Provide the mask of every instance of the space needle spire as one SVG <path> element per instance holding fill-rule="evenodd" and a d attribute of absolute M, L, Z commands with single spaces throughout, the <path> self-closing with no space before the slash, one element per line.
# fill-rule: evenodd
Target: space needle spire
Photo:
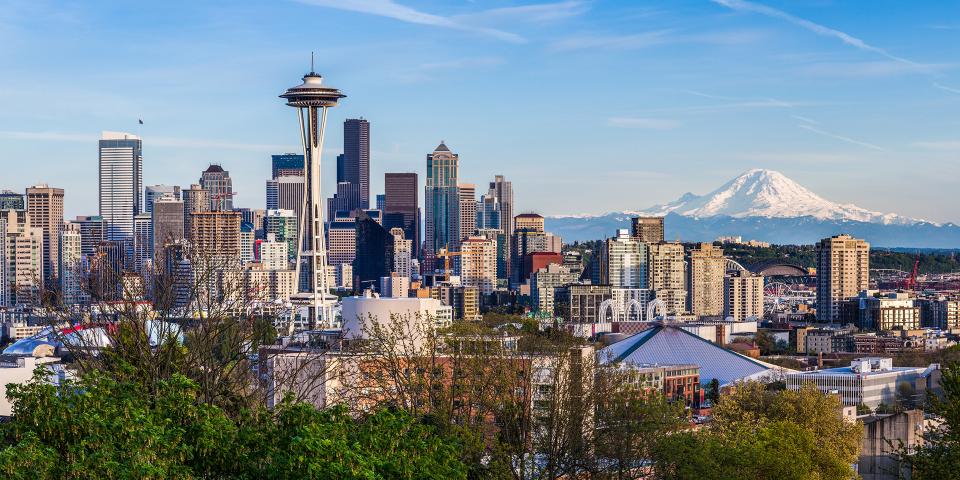
<path fill-rule="evenodd" d="M 313 71 L 313 55 L 311 52 L 311 71 L 303 76 L 302 84 L 290 88 L 279 97 L 286 100 L 286 104 L 297 109 L 304 152 L 305 190 L 299 220 L 296 272 L 299 288 L 291 300 L 295 306 L 308 308 L 308 329 L 331 328 L 333 320 L 333 308 L 337 298 L 330 294 L 327 282 L 327 260 L 324 236 L 324 224 L 321 188 L 321 159 L 328 108 L 335 107 L 340 99 L 346 97 L 337 89 L 323 84 L 323 77 Z"/>

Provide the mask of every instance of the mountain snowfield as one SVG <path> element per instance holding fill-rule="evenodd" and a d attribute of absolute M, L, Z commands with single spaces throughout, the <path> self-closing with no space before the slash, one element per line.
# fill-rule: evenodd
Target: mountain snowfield
<path fill-rule="evenodd" d="M 630 216 L 645 215 L 665 216 L 666 238 L 688 241 L 711 241 L 720 236 L 740 235 L 744 238 L 787 244 L 813 243 L 827 236 L 844 233 L 865 238 L 876 246 L 898 247 L 960 248 L 960 227 L 951 223 L 941 225 L 892 213 L 875 212 L 850 204 L 842 204 L 826 200 L 777 171 L 753 168 L 705 195 L 685 194 L 675 201 L 638 211 L 614 212 L 604 215 L 553 216 L 546 219 L 548 228 L 566 241 L 593 240 L 609 237 L 619 228 L 629 228 Z"/>
<path fill-rule="evenodd" d="M 923 221 L 894 214 L 887 214 L 867 210 L 852 204 L 840 204 L 826 200 L 777 171 L 762 169 L 753 169 L 744 173 L 708 194 L 700 196 L 689 193 L 670 203 L 655 206 L 638 213 L 662 216 L 672 213 L 695 218 L 721 216 L 727 216 L 736 218 L 753 217 L 785 218 L 812 217 L 821 220 L 845 220 L 889 224 L 911 224 Z"/>

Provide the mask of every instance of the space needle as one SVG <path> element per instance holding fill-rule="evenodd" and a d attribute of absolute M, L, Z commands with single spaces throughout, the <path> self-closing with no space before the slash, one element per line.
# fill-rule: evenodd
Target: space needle
<path fill-rule="evenodd" d="M 311 54 L 311 71 L 303 76 L 302 84 L 288 89 L 279 97 L 286 100 L 286 104 L 298 110 L 304 154 L 305 193 L 299 219 L 296 276 L 298 283 L 297 293 L 291 297 L 291 303 L 297 307 L 308 307 L 308 329 L 331 328 L 336 297 L 330 294 L 327 282 L 327 261 L 324 237 L 324 225 L 321 189 L 321 159 L 328 108 L 336 106 L 341 98 L 346 97 L 338 89 L 324 85 L 322 76 L 313 71 L 313 62 Z"/>

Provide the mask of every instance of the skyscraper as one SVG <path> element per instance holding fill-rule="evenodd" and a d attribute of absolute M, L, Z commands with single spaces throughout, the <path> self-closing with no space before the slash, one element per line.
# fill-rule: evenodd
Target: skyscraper
<path fill-rule="evenodd" d="M 619 229 L 616 237 L 607 239 L 602 250 L 602 282 L 614 288 L 623 288 L 644 289 L 648 288 L 647 256 L 647 248 L 646 244 L 630 236 L 626 229 Z"/>
<path fill-rule="evenodd" d="M 52 285 L 59 272 L 59 240 L 64 224 L 64 190 L 59 188 L 52 188 L 45 184 L 41 184 L 26 189 L 27 209 L 32 226 L 40 228 L 43 232 L 43 269 L 44 279 L 47 285 Z"/>
<path fill-rule="evenodd" d="M 843 234 L 820 240 L 816 245 L 817 263 L 817 320 L 823 322 L 833 322 L 840 317 L 840 302 L 856 295 L 868 288 L 870 244 L 866 241 Z"/>
<path fill-rule="evenodd" d="M 192 221 L 192 214 L 210 211 L 210 192 L 197 184 L 192 184 L 190 188 L 182 191 L 184 222 L 183 222 L 185 234 L 188 240 L 193 241 L 191 236 L 193 232 Z"/>
<path fill-rule="evenodd" d="M 686 264 L 684 256 L 684 248 L 682 244 L 670 242 L 662 242 L 660 243 L 648 244 L 648 273 L 649 277 L 648 288 L 654 290 L 655 297 L 665 302 L 667 313 L 671 314 L 684 313 L 686 309 Z"/>
<path fill-rule="evenodd" d="M 424 262 L 425 272 L 432 272 L 436 267 L 436 255 L 443 247 L 455 252 L 459 248 L 460 233 L 459 214 L 460 200 L 458 188 L 459 158 L 457 154 L 452 153 L 442 141 L 432 153 L 427 155 L 427 174 L 425 190 L 425 202 L 426 214 L 425 227 Z"/>
<path fill-rule="evenodd" d="M 211 164 L 201 175 L 199 182 L 204 189 L 210 192 L 210 211 L 233 211 L 233 199 L 232 180 L 229 175 L 229 172 L 225 170 L 219 165 L 215 164 Z"/>
<path fill-rule="evenodd" d="M 106 240 L 106 222 L 101 216 L 77 216 L 73 222 L 79 226 L 81 235 L 81 253 L 85 256 L 90 256 L 94 254 L 98 245 Z"/>
<path fill-rule="evenodd" d="M 290 260 L 296 259 L 298 232 L 298 220 L 293 210 L 281 209 L 272 209 L 267 211 L 264 220 L 264 228 L 265 236 L 273 235 L 274 241 L 287 243 L 287 250 Z"/>
<path fill-rule="evenodd" d="M 153 227 L 151 214 L 147 213 L 143 213 L 136 215 L 134 220 L 135 225 L 133 265 L 131 265 L 136 272 L 141 273 L 146 272 L 152 261 L 153 255 Z"/>
<path fill-rule="evenodd" d="M 701 243 L 699 247 L 690 251 L 688 282 L 689 300 L 688 308 L 691 313 L 698 316 L 711 316 L 718 317 L 724 314 L 724 278 L 726 271 L 726 259 L 723 254 L 722 248 L 716 247 L 710 243 Z"/>
<path fill-rule="evenodd" d="M 397 228 L 403 229 L 405 239 L 411 241 L 412 247 L 411 257 L 417 258 L 420 247 L 420 218 L 418 204 L 418 182 L 417 173 L 385 173 L 385 202 L 383 210 L 384 227 L 388 229 Z"/>
<path fill-rule="evenodd" d="M 43 254 L 44 234 L 43 230 L 32 225 L 30 216 L 25 210 L 6 210 L 0 214 L 3 218 L 0 222 L 1 226 L 0 231 L 6 235 L 3 241 L 4 253 L 1 257 L 4 261 L 3 267 L 5 280 L 5 294 L 7 305 L 26 305 L 35 304 L 41 299 L 39 295 L 43 288 Z"/>
<path fill-rule="evenodd" d="M 405 239 L 403 229 L 398 227 L 393 227 L 388 230 L 393 237 L 393 249 L 394 253 L 393 264 L 393 273 L 403 277 L 411 277 L 413 273 L 412 268 L 412 244 L 411 240 Z"/>
<path fill-rule="evenodd" d="M 145 192 L 144 197 L 145 205 L 144 212 L 149 213 L 153 212 L 152 207 L 154 202 L 161 197 L 167 195 L 179 200 L 181 196 L 180 188 L 179 186 L 165 185 L 151 185 L 145 187 Z"/>
<path fill-rule="evenodd" d="M 99 142 L 99 207 L 100 215 L 107 223 L 107 239 L 126 242 L 131 249 L 134 230 L 134 216 L 141 212 L 143 207 L 142 162 L 142 142 L 140 138 L 129 133 L 104 131 Z"/>
<path fill-rule="evenodd" d="M 370 155 L 370 126 L 368 120 L 361 119 L 347 119 L 344 123 L 343 179 L 338 178 L 338 182 L 347 182 L 359 185 L 359 205 L 351 205 L 350 210 L 357 208 L 369 209 L 369 177 Z"/>
<path fill-rule="evenodd" d="M 514 194 L 512 188 L 512 182 L 505 180 L 505 177 L 501 175 L 496 175 L 493 182 L 490 182 L 487 195 L 494 197 L 499 211 L 499 223 L 497 227 L 485 227 L 488 228 L 498 228 L 502 230 L 504 235 L 508 242 L 513 238 L 514 228 Z M 506 268 L 506 278 L 510 278 L 511 270 L 510 272 L 511 265 L 507 261 Z"/>
<path fill-rule="evenodd" d="M 463 286 L 476 288 L 484 295 L 492 293 L 497 286 L 497 245 L 496 241 L 480 236 L 468 236 L 461 241 L 460 274 Z"/>
<path fill-rule="evenodd" d="M 290 153 L 271 155 L 271 178 L 274 179 L 284 176 L 304 176 L 304 155 L 298 154 Z"/>
<path fill-rule="evenodd" d="M 152 253 L 155 265 L 159 267 L 166 264 L 163 255 L 166 246 L 180 241 L 185 238 L 184 221 L 184 202 L 171 196 L 165 196 L 154 200 L 152 217 L 153 227 L 153 242 Z"/>
<path fill-rule="evenodd" d="M 197 252 L 204 256 L 221 260 L 233 260 L 240 262 L 240 235 L 241 215 L 237 212 L 212 212 L 208 211 L 192 213 L 191 230 L 192 242 Z"/>
<path fill-rule="evenodd" d="M 58 247 L 60 292 L 62 300 L 65 305 L 72 305 L 80 303 L 82 295 L 83 261 L 81 232 L 78 224 L 68 223 L 61 232 Z"/>
<path fill-rule="evenodd" d="M 632 236 L 646 243 L 658 243 L 664 241 L 664 217 L 648 216 L 646 217 L 634 217 L 631 222 L 632 230 Z"/>
<path fill-rule="evenodd" d="M 763 276 L 740 270 L 732 270 L 725 275 L 723 285 L 724 308 L 723 313 L 724 317 L 731 317 L 738 321 L 746 320 L 749 316 L 759 319 L 763 319 L 764 280 Z"/>
<path fill-rule="evenodd" d="M 360 291 L 368 287 L 377 288 L 382 277 L 389 276 L 393 268 L 394 244 L 394 237 L 365 211 L 359 211 L 356 220 L 356 256 L 353 261 L 354 289 Z"/>
<path fill-rule="evenodd" d="M 477 229 L 476 223 L 477 213 L 476 186 L 473 184 L 459 184 L 458 187 L 460 201 L 459 214 L 459 229 L 460 241 L 469 236 L 473 235 Z"/>

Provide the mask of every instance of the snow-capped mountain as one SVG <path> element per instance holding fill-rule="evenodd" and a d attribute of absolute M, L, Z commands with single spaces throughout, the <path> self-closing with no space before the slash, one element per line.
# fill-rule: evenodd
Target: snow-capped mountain
<path fill-rule="evenodd" d="M 851 204 L 839 204 L 823 198 L 776 171 L 755 168 L 746 172 L 706 195 L 685 194 L 675 201 L 638 211 L 613 212 L 605 215 L 554 216 L 546 218 L 548 230 L 558 234 L 566 241 L 602 239 L 613 235 L 618 228 L 629 228 L 630 217 L 638 215 L 665 215 L 665 238 L 689 241 L 711 241 L 720 236 L 740 235 L 745 238 L 785 244 L 813 243 L 822 238 L 840 233 L 846 233 L 866 239 L 876 246 L 898 247 L 960 248 L 960 227 L 951 223 L 942 225 L 891 213 L 874 212 Z"/>
<path fill-rule="evenodd" d="M 714 191 L 702 196 L 687 193 L 675 201 L 646 209 L 641 213 L 664 216 L 670 213 L 699 218 L 705 217 L 726 216 L 737 218 L 756 217 L 789 218 L 812 217 L 821 220 L 843 220 L 889 224 L 912 224 L 922 221 L 893 214 L 887 214 L 867 210 L 852 204 L 840 204 L 824 199 L 777 171 L 762 169 L 752 169 L 733 179 Z"/>

